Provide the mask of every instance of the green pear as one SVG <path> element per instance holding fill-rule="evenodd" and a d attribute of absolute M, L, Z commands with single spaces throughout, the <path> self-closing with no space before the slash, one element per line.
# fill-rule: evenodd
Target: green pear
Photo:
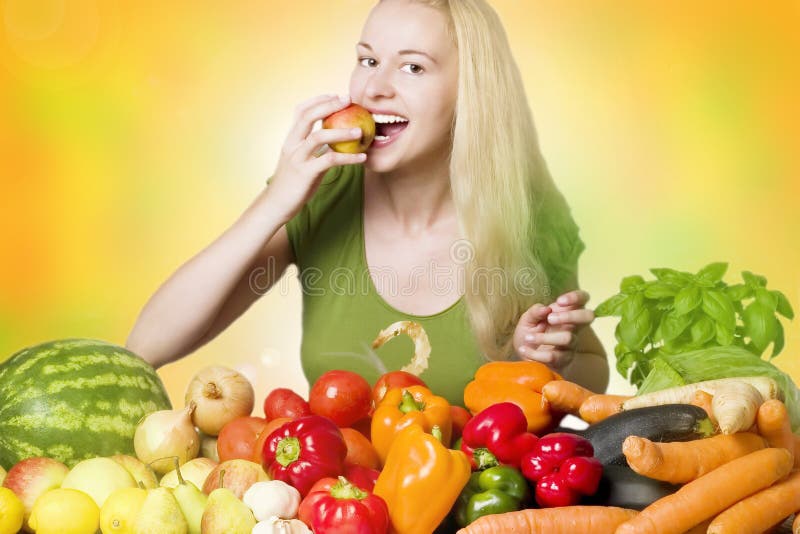
<path fill-rule="evenodd" d="M 232 491 L 226 488 L 219 488 L 212 491 L 208 498 L 206 507 L 202 516 L 201 529 L 202 534 L 215 534 L 223 532 L 227 534 L 250 534 L 256 523 L 253 513 Z"/>
<path fill-rule="evenodd" d="M 168 488 L 160 487 L 149 491 L 135 521 L 133 530 L 134 534 L 188 534 L 188 524 L 175 497 Z"/>
<path fill-rule="evenodd" d="M 187 522 L 189 534 L 201 534 L 201 524 L 204 511 L 208 498 L 196 485 L 189 481 L 183 479 L 180 468 L 177 469 L 178 484 L 171 490 Z"/>

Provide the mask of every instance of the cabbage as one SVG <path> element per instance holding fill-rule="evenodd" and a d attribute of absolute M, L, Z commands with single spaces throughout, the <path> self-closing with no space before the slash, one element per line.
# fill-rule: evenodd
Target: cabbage
<path fill-rule="evenodd" d="M 637 395 L 681 385 L 715 379 L 746 376 L 768 376 L 776 381 L 784 397 L 784 401 L 790 416 L 793 430 L 800 430 L 800 392 L 791 377 L 767 361 L 759 359 L 746 349 L 736 346 L 709 348 L 675 354 L 661 354 L 653 360 L 653 367 L 637 392 Z"/>

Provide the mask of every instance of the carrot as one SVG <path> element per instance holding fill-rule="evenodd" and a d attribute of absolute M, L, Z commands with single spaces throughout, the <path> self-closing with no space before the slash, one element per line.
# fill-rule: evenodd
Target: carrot
<path fill-rule="evenodd" d="M 622 410 L 626 410 L 648 406 L 675 403 L 690 404 L 693 398 L 694 392 L 700 389 L 714 396 L 717 387 L 734 382 L 746 382 L 759 391 L 763 399 L 781 398 L 782 394 L 776 381 L 768 377 L 756 376 L 754 377 L 744 377 L 728 378 L 705 381 L 666 389 L 634 397 L 624 403 Z"/>
<path fill-rule="evenodd" d="M 694 526 L 720 513 L 740 500 L 771 485 L 790 472 L 792 465 L 792 455 L 784 449 L 766 448 L 751 453 L 731 461 L 685 485 L 675 493 L 662 498 L 649 505 L 639 514 L 618 527 L 614 534 L 682 534 Z"/>
<path fill-rule="evenodd" d="M 712 406 L 712 402 L 713 396 L 705 391 L 697 389 L 694 394 L 691 403 L 692 404 L 701 408 L 705 410 L 708 415 L 710 420 L 716 425 L 716 420 L 714 416 Z"/>
<path fill-rule="evenodd" d="M 788 412 L 784 403 L 776 399 L 772 399 L 763 403 L 759 408 L 757 414 L 757 423 L 758 431 L 767 441 L 771 447 L 784 448 L 796 455 L 794 436 L 791 429 L 791 424 Z"/>
<path fill-rule="evenodd" d="M 757 389 L 745 381 L 732 381 L 716 387 L 712 402 L 712 408 L 722 434 L 731 434 L 748 429 L 756 422 L 756 416 L 758 409 L 765 399 Z"/>
<path fill-rule="evenodd" d="M 596 394 L 587 398 L 579 407 L 579 416 L 584 420 L 591 424 L 597 423 L 610 416 L 620 412 L 622 403 L 631 398 L 630 396 L 626 396 L 605 394 Z"/>
<path fill-rule="evenodd" d="M 796 435 L 793 435 L 794 445 L 794 457 L 795 459 L 794 464 L 794 468 L 800 468 L 800 436 Z"/>
<path fill-rule="evenodd" d="M 710 524 L 707 533 L 712 534 L 759 534 L 781 522 L 800 508 L 800 471 L 794 471 L 789 477 L 738 502 L 717 516 Z"/>
<path fill-rule="evenodd" d="M 578 416 L 580 407 L 586 399 L 595 394 L 593 392 L 575 383 L 564 380 L 553 380 L 544 385 L 542 389 L 542 394 L 554 410 Z"/>
<path fill-rule="evenodd" d="M 681 484 L 692 481 L 726 463 L 767 446 L 763 437 L 752 433 L 739 433 L 732 435 L 717 435 L 712 437 L 684 442 L 673 442 L 665 443 L 653 442 L 645 438 L 634 436 L 627 437 L 623 443 L 622 450 L 630 467 L 639 474 L 654 479 L 677 484 Z"/>
<path fill-rule="evenodd" d="M 542 534 L 613 533 L 619 524 L 635 516 L 638 512 L 624 508 L 595 506 L 566 506 L 565 507 L 534 509 L 525 509 L 518 511 L 483 516 L 464 528 L 458 530 L 457 534 L 486 534 L 509 533 Z"/>

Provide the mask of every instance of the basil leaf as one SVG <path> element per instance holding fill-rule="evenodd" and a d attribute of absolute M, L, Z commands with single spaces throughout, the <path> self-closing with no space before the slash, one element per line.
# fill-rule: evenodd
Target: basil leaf
<path fill-rule="evenodd" d="M 777 300 L 777 312 L 787 319 L 792 320 L 794 317 L 794 313 L 792 308 L 786 296 L 781 292 L 773 289 L 772 293 L 776 296 Z"/>
<path fill-rule="evenodd" d="M 656 276 L 658 280 L 662 281 L 682 287 L 691 283 L 693 278 L 691 274 L 667 268 L 654 268 L 649 271 Z"/>
<path fill-rule="evenodd" d="M 630 370 L 633 365 L 637 362 L 641 360 L 643 356 L 640 351 L 633 351 L 624 353 L 621 357 L 617 359 L 616 368 L 620 375 L 627 378 Z"/>
<path fill-rule="evenodd" d="M 712 263 L 706 266 L 699 271 L 696 276 L 697 278 L 707 282 L 714 283 L 721 281 L 728 268 L 728 263 L 722 262 L 715 262 L 717 263 Z"/>
<path fill-rule="evenodd" d="M 669 300 L 662 300 L 664 301 L 657 302 L 655 306 L 656 310 L 667 311 L 671 310 L 675 307 L 674 306 L 673 302 Z"/>
<path fill-rule="evenodd" d="M 767 282 L 766 278 L 760 275 L 756 275 L 749 271 L 743 271 L 742 276 L 745 283 L 753 289 L 760 287 L 765 287 Z"/>
<path fill-rule="evenodd" d="M 650 283 L 644 292 L 645 297 L 652 299 L 662 299 L 675 296 L 679 292 L 679 287 L 669 283 L 660 281 L 655 281 Z"/>
<path fill-rule="evenodd" d="M 778 355 L 782 350 L 784 346 L 784 331 L 783 327 L 779 321 L 776 321 L 776 328 L 777 332 L 773 344 L 773 350 L 770 359 L 771 359 Z"/>
<path fill-rule="evenodd" d="M 753 292 L 752 288 L 744 284 L 735 284 L 737 285 L 728 286 L 725 290 L 725 292 L 732 301 L 740 301 L 744 299 L 748 298 L 752 296 Z"/>
<path fill-rule="evenodd" d="M 697 345 L 702 345 L 714 338 L 716 333 L 715 327 L 715 323 L 711 318 L 702 313 L 701 317 L 692 324 L 690 330 L 692 342 Z"/>
<path fill-rule="evenodd" d="M 704 312 L 718 323 L 724 326 L 726 332 L 730 331 L 732 336 L 735 326 L 735 311 L 731 302 L 725 293 L 714 289 L 702 290 L 702 308 Z M 726 345 L 731 343 L 724 343 Z"/>
<path fill-rule="evenodd" d="M 630 320 L 624 316 L 620 322 L 620 333 L 623 343 L 634 350 L 640 350 L 646 345 L 649 335 L 651 327 L 650 313 L 647 308 L 642 308 L 639 314 Z"/>
<path fill-rule="evenodd" d="M 717 343 L 721 346 L 728 346 L 733 344 L 734 338 L 734 333 L 732 329 L 730 329 L 724 324 L 717 322 L 714 323 L 715 329 L 715 336 Z"/>
<path fill-rule="evenodd" d="M 644 307 L 644 297 L 640 292 L 635 294 L 626 296 L 626 299 L 621 306 L 621 313 L 623 318 L 630 320 L 636 317 Z"/>
<path fill-rule="evenodd" d="M 622 294 L 617 294 L 600 303 L 594 311 L 595 317 L 616 316 L 620 315 L 621 311 L 622 305 L 629 296 Z"/>
<path fill-rule="evenodd" d="M 625 353 L 630 352 L 631 352 L 629 348 L 625 346 L 623 342 L 618 342 L 615 347 L 614 349 L 615 355 L 617 358 L 621 358 Z"/>
<path fill-rule="evenodd" d="M 750 338 L 752 344 L 761 354 L 769 344 L 775 337 L 777 333 L 776 320 L 774 312 L 758 301 L 754 301 L 745 308 L 743 316 L 746 335 Z"/>
<path fill-rule="evenodd" d="M 665 341 L 672 341 L 679 337 L 690 324 L 692 321 L 691 315 L 679 315 L 676 309 L 664 315 L 660 324 L 662 334 Z"/>
<path fill-rule="evenodd" d="M 690 286 L 683 289 L 675 296 L 674 303 L 674 310 L 677 315 L 684 315 L 689 313 L 702 303 L 702 296 L 700 288 L 694 286 Z"/>
<path fill-rule="evenodd" d="M 620 291 L 625 294 L 632 294 L 636 292 L 644 285 L 645 281 L 640 275 L 634 275 L 623 278 L 620 284 Z"/>
<path fill-rule="evenodd" d="M 755 291 L 755 295 L 756 301 L 760 302 L 764 306 L 769 309 L 774 313 L 777 308 L 778 300 L 776 296 L 771 292 L 763 288 L 757 288 Z"/>

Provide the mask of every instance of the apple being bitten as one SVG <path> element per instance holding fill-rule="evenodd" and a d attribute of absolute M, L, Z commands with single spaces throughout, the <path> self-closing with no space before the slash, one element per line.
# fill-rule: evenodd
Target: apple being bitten
<path fill-rule="evenodd" d="M 362 130 L 362 138 L 354 140 L 332 143 L 328 146 L 333 150 L 340 153 L 365 153 L 374 140 L 376 128 L 374 120 L 370 111 L 357 104 L 353 103 L 347 107 L 326 117 L 323 121 L 322 126 L 325 129 L 348 129 L 357 127 Z"/>
<path fill-rule="evenodd" d="M 28 521 L 34 503 L 40 495 L 51 489 L 59 488 L 70 470 L 66 465 L 54 459 L 43 457 L 32 457 L 21 461 L 10 468 L 3 482 L 3 486 L 11 490 L 22 502 L 24 506 L 24 531 L 33 532 L 28 525 Z"/>

